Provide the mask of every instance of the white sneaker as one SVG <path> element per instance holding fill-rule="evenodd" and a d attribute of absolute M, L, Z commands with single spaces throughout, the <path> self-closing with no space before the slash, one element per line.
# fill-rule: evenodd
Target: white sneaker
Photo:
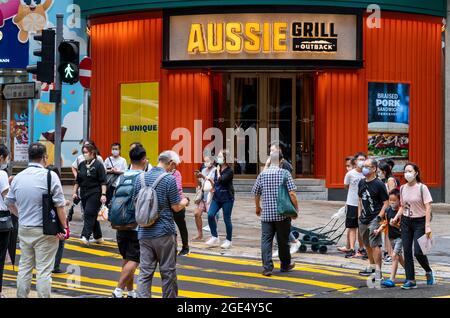
<path fill-rule="evenodd" d="M 279 252 L 277 249 L 272 255 L 273 258 L 278 258 L 279 254 Z"/>
<path fill-rule="evenodd" d="M 211 237 L 206 243 L 207 245 L 212 246 L 219 246 L 220 244 L 220 239 L 217 237 Z"/>
<path fill-rule="evenodd" d="M 129 291 L 127 297 L 128 298 L 138 298 L 137 295 L 136 291 L 132 290 L 133 291 Z"/>
<path fill-rule="evenodd" d="M 291 243 L 290 252 L 290 254 L 294 254 L 294 253 L 298 252 L 299 249 L 301 245 L 302 244 L 298 241 L 294 242 L 296 243 Z"/>
<path fill-rule="evenodd" d="M 100 239 L 92 239 L 91 241 L 92 243 L 101 244 L 105 241 L 104 240 L 103 238 L 98 238 Z"/>
<path fill-rule="evenodd" d="M 89 244 L 89 240 L 85 237 L 83 237 L 85 236 L 81 237 L 81 243 L 84 245 L 88 246 Z"/>
<path fill-rule="evenodd" d="M 210 232 L 210 228 L 209 225 L 207 225 L 203 227 L 203 230 L 207 232 Z"/>
<path fill-rule="evenodd" d="M 232 242 L 228 240 L 225 240 L 225 241 L 221 246 L 222 249 L 228 249 L 232 247 Z"/>
<path fill-rule="evenodd" d="M 115 289 L 112 293 L 112 298 L 123 298 L 123 290 L 119 288 L 115 288 Z"/>

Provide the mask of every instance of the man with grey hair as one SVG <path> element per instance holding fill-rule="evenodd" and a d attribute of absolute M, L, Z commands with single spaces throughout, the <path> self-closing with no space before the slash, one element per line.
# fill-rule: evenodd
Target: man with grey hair
<path fill-rule="evenodd" d="M 271 163 L 269 168 L 260 173 L 251 192 L 255 195 L 256 211 L 256 216 L 261 217 L 262 227 L 261 247 L 262 253 L 263 270 L 262 275 L 267 276 L 271 276 L 274 267 L 272 259 L 272 249 L 274 236 L 276 235 L 277 239 L 282 272 L 288 272 L 294 268 L 295 263 L 291 262 L 291 257 L 289 247 L 289 237 L 291 225 L 291 218 L 280 215 L 277 210 L 278 190 L 282 185 L 284 178 L 287 178 L 287 187 L 291 201 L 298 211 L 298 204 L 295 191 L 296 187 L 290 173 L 284 169 L 281 169 L 278 164 L 280 157 L 279 152 L 271 152 L 270 159 Z M 261 196 L 263 201 L 263 205 L 262 210 L 260 204 Z"/>
<path fill-rule="evenodd" d="M 180 198 L 175 177 L 170 174 L 180 162 L 179 156 L 173 151 L 164 151 L 159 156 L 158 161 L 158 165 L 145 174 L 144 180 L 146 186 L 152 186 L 156 179 L 164 174 L 160 182 L 155 186 L 156 195 L 157 193 L 159 217 L 153 225 L 149 227 L 139 227 L 138 232 L 138 237 L 140 245 L 140 273 L 138 277 L 138 298 L 151 298 L 151 293 L 152 281 L 157 265 L 159 265 L 161 275 L 162 283 L 163 298 L 175 298 L 178 294 L 176 267 L 176 255 L 177 247 L 176 232 L 173 214 L 183 210 L 189 204 L 186 198 Z M 134 197 L 136 197 L 141 189 L 141 181 L 137 179 L 134 188 Z"/>

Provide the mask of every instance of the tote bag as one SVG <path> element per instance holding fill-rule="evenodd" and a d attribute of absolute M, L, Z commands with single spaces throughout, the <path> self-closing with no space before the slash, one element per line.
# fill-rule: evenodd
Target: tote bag
<path fill-rule="evenodd" d="M 284 172 L 282 183 L 278 190 L 277 205 L 277 211 L 279 215 L 281 215 L 285 217 L 296 217 L 297 215 L 297 211 L 294 206 L 291 200 L 287 186 L 287 182 L 288 178 L 287 175 L 287 171 Z"/>

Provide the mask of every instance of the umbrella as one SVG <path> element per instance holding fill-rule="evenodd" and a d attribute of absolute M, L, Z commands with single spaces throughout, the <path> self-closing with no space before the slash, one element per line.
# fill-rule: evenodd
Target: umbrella
<path fill-rule="evenodd" d="M 15 263 L 16 253 L 18 234 L 18 219 L 15 215 L 11 214 L 13 224 L 14 228 L 11 232 L 10 237 L 8 248 L 8 253 L 11 260 L 11 264 L 12 264 L 14 269 Z"/>

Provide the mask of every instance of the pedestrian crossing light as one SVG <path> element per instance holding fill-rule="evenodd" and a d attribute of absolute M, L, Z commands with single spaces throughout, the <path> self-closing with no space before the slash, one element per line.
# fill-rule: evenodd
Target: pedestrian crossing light
<path fill-rule="evenodd" d="M 36 65 L 31 65 L 27 66 L 27 72 L 36 75 L 37 81 L 44 82 L 50 84 L 54 82 L 55 53 L 55 31 L 48 29 L 42 31 L 42 34 L 34 36 L 34 40 L 42 42 L 40 49 L 34 51 L 33 54 L 35 56 L 41 57 L 41 61 L 38 61 Z"/>
<path fill-rule="evenodd" d="M 60 43 L 58 50 L 60 55 L 60 63 L 58 67 L 60 78 L 63 83 L 74 84 L 79 81 L 79 42 L 70 40 L 66 40 Z"/>

